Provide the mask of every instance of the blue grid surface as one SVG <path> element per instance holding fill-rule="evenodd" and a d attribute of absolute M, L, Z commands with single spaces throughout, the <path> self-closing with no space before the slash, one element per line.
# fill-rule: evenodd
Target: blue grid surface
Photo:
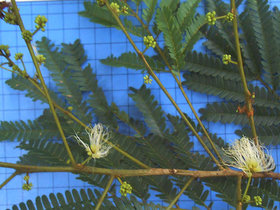
<path fill-rule="evenodd" d="M 133 50 L 121 31 L 106 28 L 100 25 L 91 23 L 88 19 L 79 16 L 78 12 L 83 10 L 83 0 L 68 0 L 66 1 L 34 2 L 28 2 L 18 3 L 25 27 L 29 30 L 34 30 L 35 26 L 34 20 L 37 15 L 43 15 L 47 17 L 48 21 L 46 28 L 46 33 L 38 32 L 35 39 L 40 40 L 41 36 L 46 36 L 57 45 L 61 43 L 73 43 L 78 37 L 84 46 L 89 62 L 97 75 L 98 82 L 104 91 L 109 103 L 113 101 L 123 110 L 127 112 L 131 115 L 139 115 L 133 106 L 133 102 L 128 96 L 128 87 L 132 86 L 138 89 L 143 83 L 143 74 L 139 71 L 135 71 L 124 68 L 116 68 L 103 65 L 98 61 L 111 55 L 118 56 L 125 52 Z M 37 174 L 31 174 L 30 178 L 34 186 L 32 190 L 28 192 L 22 190 L 23 176 L 17 176 L 0 191 L 0 209 L 4 209 L 9 208 L 13 205 L 29 199 L 33 200 L 36 196 L 45 194 L 62 192 L 73 189 L 93 188 L 93 187 L 79 180 L 75 179 L 76 175 L 65 173 L 41 173 Z M 0 120 L 10 121 L 21 120 L 32 120 L 41 115 L 43 110 L 49 105 L 35 102 L 24 96 L 25 93 L 12 89 L 4 82 L 12 76 L 9 72 L 0 70 Z M 24 53 L 25 64 L 30 74 L 35 71 L 30 58 L 18 28 L 0 21 L 0 44 L 9 44 L 12 55 L 17 52 Z M 170 75 L 162 73 L 158 76 L 169 92 L 184 112 L 189 113 L 191 117 L 190 110 L 174 81 L 170 80 Z M 16 148 L 18 142 L 0 142 L 0 161 L 15 163 L 24 152 Z M 238 127 L 234 125 L 224 125 L 220 123 L 207 123 L 205 126 L 212 132 L 214 132 L 224 139 L 229 142 L 233 141 L 236 137 L 234 132 Z M 148 87 L 151 88 L 152 92 L 165 112 L 172 114 L 178 114 L 166 97 L 160 90 L 156 83 L 152 82 Z M 188 95 L 197 111 L 208 103 L 221 100 L 217 97 L 208 96 L 190 91 L 187 91 Z M 229 209 L 229 206 L 216 197 L 215 193 L 211 192 L 209 198 L 209 202 L 214 201 L 213 209 Z M 183 208 L 191 208 L 194 203 L 185 196 L 182 196 L 178 204 Z M 6 179 L 14 170 L 0 168 L 0 182 Z M 49 88 L 54 88 L 54 84 L 50 79 L 47 69 L 43 68 L 42 72 L 47 84 Z M 270 148 L 278 167 L 278 161 L 279 157 L 278 146 Z M 201 151 L 202 149 L 196 139 L 193 139 L 196 151 Z M 135 37 L 136 42 L 141 49 L 143 49 L 142 40 Z M 151 196 L 151 201 L 158 203 L 160 202 L 155 196 Z M 279 5 L 279 1 L 270 1 L 272 6 Z"/>

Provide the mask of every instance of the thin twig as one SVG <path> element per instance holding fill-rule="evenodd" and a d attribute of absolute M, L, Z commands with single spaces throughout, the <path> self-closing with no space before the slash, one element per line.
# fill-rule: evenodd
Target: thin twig
<path fill-rule="evenodd" d="M 237 177 L 237 181 L 236 196 L 236 210 L 242 210 L 241 194 L 242 193 L 241 190 L 242 177 L 240 176 Z"/>
<path fill-rule="evenodd" d="M 112 183 L 115 178 L 114 176 L 111 176 L 106 186 L 106 187 L 103 192 L 102 195 L 98 201 L 98 202 L 96 206 L 95 210 L 99 210 L 100 206 L 101 207 L 103 200 L 104 200 L 109 189 L 112 184 Z"/>
<path fill-rule="evenodd" d="M 177 196 L 175 197 L 167 208 L 167 210 L 170 210 L 173 206 L 178 200 L 187 188 L 192 182 L 195 178 L 193 177 L 191 177 L 181 190 Z"/>
<path fill-rule="evenodd" d="M 10 181 L 17 175 L 20 173 L 17 171 L 16 171 L 8 177 L 0 186 L 0 190 L 1 189 Z"/>
<path fill-rule="evenodd" d="M 32 58 L 33 63 L 35 67 L 37 74 L 41 82 L 42 87 L 45 94 L 47 98 L 50 108 L 59 131 L 66 149 L 71 162 L 74 167 L 75 167 L 76 163 L 69 146 L 65 137 L 64 132 L 59 121 L 58 117 L 54 108 L 53 102 L 48 92 L 48 90 L 44 81 L 39 65 L 33 50 L 32 46 L 30 42 L 25 40 L 27 47 Z M 18 8 L 15 0 L 12 0 L 12 4 L 13 10 L 17 20 L 17 22 L 20 28 L 21 32 L 25 31 L 25 28 L 18 10 Z"/>

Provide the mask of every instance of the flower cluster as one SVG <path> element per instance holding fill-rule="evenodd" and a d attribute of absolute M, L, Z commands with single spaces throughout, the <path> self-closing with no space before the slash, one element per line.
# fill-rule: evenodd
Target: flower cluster
<path fill-rule="evenodd" d="M 242 137 L 240 140 L 236 140 L 231 147 L 224 151 L 227 156 L 230 160 L 227 160 L 227 165 L 230 166 L 240 169 L 244 172 L 250 177 L 252 173 L 261 172 L 266 172 L 271 171 L 275 169 L 275 163 L 271 155 L 264 153 L 267 149 L 263 146 L 256 146 L 254 142 L 246 137 Z"/>
<path fill-rule="evenodd" d="M 88 133 L 90 145 L 87 144 L 83 142 L 77 134 L 76 135 L 75 137 L 79 144 L 81 144 L 85 149 L 88 155 L 89 156 L 95 159 L 97 159 L 105 157 L 108 155 L 109 151 L 112 148 L 106 143 L 110 138 L 110 133 L 106 130 L 108 129 L 104 129 L 103 125 L 99 123 L 100 124 L 96 124 L 93 128 L 91 126 L 90 131 L 87 131 L 86 129 L 87 135 Z"/>
<path fill-rule="evenodd" d="M 10 52 L 9 47 L 8 45 L 0 45 L 0 51 L 5 54 L 5 56 L 9 57 L 10 56 Z"/>
<path fill-rule="evenodd" d="M 4 19 L 5 22 L 13 25 L 17 25 L 16 16 L 12 13 L 6 13 Z"/>
<path fill-rule="evenodd" d="M 152 78 L 151 80 L 149 75 L 145 75 L 144 78 L 144 83 L 147 84 L 151 84 L 152 80 Z"/>
<path fill-rule="evenodd" d="M 208 12 L 206 15 L 206 21 L 207 21 L 209 25 L 215 25 L 216 21 L 216 17 L 214 16 L 216 16 L 216 12 L 214 11 L 212 12 Z"/>
<path fill-rule="evenodd" d="M 124 15 L 128 15 L 129 14 L 128 9 L 128 7 L 127 6 L 123 6 L 121 9 L 121 11 Z"/>
<path fill-rule="evenodd" d="M 113 2 L 110 4 L 110 6 L 114 12 L 115 13 L 118 15 L 120 14 L 120 8 L 119 10 L 120 7 L 117 3 Z"/>
<path fill-rule="evenodd" d="M 36 58 L 38 62 L 40 65 L 45 63 L 46 57 L 45 59 L 44 55 L 37 55 Z"/>
<path fill-rule="evenodd" d="M 24 179 L 26 183 L 23 184 L 22 189 L 28 191 L 32 189 L 33 184 L 30 182 L 29 183 L 29 178 L 30 178 L 27 174 L 24 178 Z"/>
<path fill-rule="evenodd" d="M 124 182 L 121 184 L 120 191 L 121 195 L 126 196 L 128 195 L 126 194 L 131 194 L 132 192 L 132 186 L 126 182 Z"/>
<path fill-rule="evenodd" d="M 153 37 L 154 36 L 147 35 L 149 36 L 144 36 L 144 43 L 147 48 L 150 47 L 154 48 L 156 46 L 156 42 Z"/>
<path fill-rule="evenodd" d="M 234 16 L 234 14 L 230 12 L 228 12 L 226 16 L 226 20 L 229 22 L 231 22 L 233 20 Z"/>
<path fill-rule="evenodd" d="M 97 0 L 98 7 L 99 6 L 101 7 L 105 5 L 105 1 L 103 0 Z"/>
<path fill-rule="evenodd" d="M 254 196 L 254 200 L 256 205 L 258 206 L 262 205 L 262 198 L 259 196 Z"/>
<path fill-rule="evenodd" d="M 16 53 L 14 57 L 15 57 L 15 60 L 21 60 L 23 58 L 23 54 L 21 53 Z"/>
<path fill-rule="evenodd" d="M 24 30 L 22 33 L 22 37 L 25 41 L 29 42 L 27 41 L 32 41 L 33 34 L 28 30 Z"/>
<path fill-rule="evenodd" d="M 223 59 L 222 60 L 225 65 L 229 64 L 231 61 L 231 55 L 225 54 L 224 56 L 223 54 Z"/>
<path fill-rule="evenodd" d="M 45 31 L 45 27 L 47 22 L 47 18 L 44 16 L 38 15 L 35 20 L 35 23 L 38 25 L 34 26 L 37 28 L 35 29 L 40 29 L 44 32 Z"/>

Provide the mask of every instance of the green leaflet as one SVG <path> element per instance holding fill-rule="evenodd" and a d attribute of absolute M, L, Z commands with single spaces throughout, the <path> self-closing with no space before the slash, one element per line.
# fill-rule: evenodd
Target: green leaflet
<path fill-rule="evenodd" d="M 192 22 L 194 15 L 195 17 L 196 9 L 201 0 L 189 0 L 180 4 L 180 5 L 177 12 L 177 17 L 178 23 L 181 29 L 185 30 L 187 26 L 190 26 Z"/>
<path fill-rule="evenodd" d="M 78 13 L 82 16 L 90 19 L 91 22 L 96 23 L 103 25 L 107 27 L 115 27 L 116 29 L 120 29 L 120 28 L 117 22 L 114 18 L 110 11 L 109 12 L 106 6 L 102 7 L 99 7 L 97 3 L 94 2 L 92 3 L 88 1 L 84 1 L 84 6 L 85 10 Z M 138 26 L 134 25 L 132 21 L 128 19 L 124 18 L 123 23 L 128 31 L 134 35 L 142 37 L 145 34 L 142 26 Z"/>
<path fill-rule="evenodd" d="M 106 58 L 107 59 L 101 59 L 101 63 L 112 66 L 117 67 L 124 67 L 132 69 L 141 70 L 147 69 L 141 58 L 138 57 L 136 53 L 130 52 L 127 53 L 123 53 L 121 56 L 117 57 L 114 57 L 112 54 L 111 56 Z M 153 57 L 145 56 L 145 58 L 151 67 L 154 71 L 159 72 L 164 71 L 164 67 L 165 68 L 163 64 L 157 60 L 152 58 Z"/>
<path fill-rule="evenodd" d="M 104 123 L 105 124 L 114 128 L 117 128 L 117 122 L 114 116 L 113 115 L 112 111 L 108 104 L 107 100 L 102 89 L 98 86 L 98 82 L 96 78 L 96 75 L 92 73 L 92 69 L 89 64 L 83 71 L 82 73 L 85 79 L 85 82 L 83 86 L 83 90 L 85 91 L 89 91 L 90 93 L 89 98 L 88 96 L 87 101 L 94 112 L 99 121 Z"/>
<path fill-rule="evenodd" d="M 53 194 L 52 192 L 48 197 L 45 195 L 36 197 L 35 203 L 29 200 L 25 203 L 22 202 L 18 205 L 13 205 L 12 210 L 23 210 L 27 209 L 27 208 L 31 210 L 35 209 L 39 210 L 48 209 L 58 210 L 65 209 L 94 210 L 97 203 L 102 194 L 96 190 L 92 191 L 90 188 L 86 190 L 82 189 L 79 191 L 75 189 L 71 191 L 65 191 L 64 195 L 61 193 Z M 160 205 L 156 205 L 152 203 L 153 202 L 144 204 L 138 201 L 134 196 L 130 196 L 130 200 L 126 197 L 121 197 L 121 198 L 114 196 L 113 200 L 105 199 L 101 207 L 101 210 L 107 210 L 105 209 L 116 210 L 121 209 L 134 210 L 136 206 L 138 210 L 139 209 L 163 210 L 164 208 Z"/>
<path fill-rule="evenodd" d="M 276 45 L 273 29 L 272 16 L 271 11 L 269 11 L 269 6 L 267 0 L 247 0 L 246 5 L 246 11 L 251 24 L 252 28 L 254 32 L 253 36 L 256 36 L 256 43 L 259 49 L 260 53 L 262 57 L 262 65 L 265 72 L 264 76 L 265 80 L 272 85 L 273 89 L 277 89 L 279 85 L 275 80 L 276 69 L 279 68 L 277 60 L 278 58 L 274 55 L 277 55 L 277 51 L 280 47 Z"/>
<path fill-rule="evenodd" d="M 34 86 L 26 79 L 20 76 L 14 76 L 10 79 L 6 80 L 6 82 L 4 82 L 10 86 L 10 87 L 14 89 L 23 91 L 27 91 L 28 92 L 24 95 L 27 97 L 31 98 L 33 100 L 31 101 L 36 101 L 40 100 L 43 103 L 48 103 L 46 97 Z M 50 95 L 54 102 L 55 102 L 61 106 L 64 104 L 61 99 L 59 99 L 55 93 L 51 90 L 48 90 Z"/>
<path fill-rule="evenodd" d="M 230 80 L 224 79 L 218 76 L 215 77 L 196 74 L 190 74 L 185 73 L 184 76 L 187 80 L 182 83 L 189 88 L 193 90 L 211 95 L 215 95 L 230 101 L 235 101 L 240 103 L 244 103 L 244 94 L 243 90 L 242 83 L 238 81 L 238 82 Z M 276 99 L 274 95 L 269 92 L 264 88 L 261 88 L 257 86 L 248 85 L 249 90 L 253 93 L 255 93 L 255 97 L 254 102 L 255 105 L 270 108 L 278 108 L 280 104 L 278 100 Z"/>
<path fill-rule="evenodd" d="M 94 2 L 92 3 L 88 1 L 86 1 L 85 0 L 84 5 L 85 10 L 78 13 L 80 15 L 84 17 L 89 18 L 91 22 L 96 23 L 100 23 L 98 24 L 104 25 L 108 27 L 114 27 L 119 28 L 117 23 L 112 14 L 107 10 L 106 6 L 104 7 L 99 7 L 97 3 Z"/>
<path fill-rule="evenodd" d="M 156 17 L 156 21 L 158 28 L 162 31 L 164 36 L 165 44 L 168 48 L 170 55 L 170 57 L 174 60 L 175 64 L 175 70 L 179 71 L 184 65 L 185 61 L 184 60 L 184 56 L 182 53 L 182 33 L 180 29 L 180 27 L 174 15 L 173 14 L 171 9 L 167 7 L 161 7 L 161 9 L 158 9 L 157 12 Z"/>
<path fill-rule="evenodd" d="M 135 102 L 137 107 L 142 113 L 144 117 L 145 121 L 149 127 L 152 133 L 156 134 L 162 137 L 164 136 L 165 124 L 165 120 L 164 113 L 161 108 L 155 100 L 153 95 L 151 95 L 151 90 L 147 89 L 145 85 L 141 85 L 143 86 L 138 90 L 134 88 L 131 87 L 130 89 L 133 93 L 129 94 L 129 95 Z"/>
<path fill-rule="evenodd" d="M 205 109 L 201 109 L 198 111 L 202 114 L 201 119 L 209 121 L 217 122 L 219 121 L 223 123 L 231 123 L 244 125 L 248 124 L 248 121 L 247 116 L 244 112 L 243 114 L 237 113 L 237 105 L 236 105 L 232 103 L 219 103 L 215 102 L 212 104 L 208 104 L 206 108 Z M 261 107 L 255 106 L 254 109 L 254 113 L 255 125 L 261 125 L 266 126 L 277 125 L 279 124 L 280 116 L 280 110 L 276 109 L 272 109 Z"/>
<path fill-rule="evenodd" d="M 45 65 L 50 72 L 50 74 L 58 87 L 58 89 L 67 100 L 69 104 L 73 107 L 73 112 L 83 121 L 87 124 L 91 122 L 92 118 L 90 114 L 87 113 L 88 108 L 85 102 L 81 101 L 83 100 L 82 92 L 80 91 L 79 84 L 84 84 L 84 79 L 80 79 L 82 78 L 81 70 L 82 71 L 81 65 L 85 64 L 86 56 L 84 55 L 84 51 L 79 41 L 77 41 L 72 45 L 68 45 L 64 44 L 62 49 L 59 53 L 58 48 L 54 48 L 54 44 L 51 44 L 50 40 L 43 37 L 41 41 L 37 41 L 38 51 L 45 56 L 48 61 Z"/>
<path fill-rule="evenodd" d="M 265 144 L 266 145 L 271 145 L 269 144 L 275 145 L 279 144 L 280 133 L 279 126 L 280 125 L 272 126 L 267 126 L 259 125 L 261 126 L 256 126 L 256 131 L 257 129 L 259 141 Z M 247 127 L 244 127 L 240 130 L 236 130 L 235 133 L 241 137 L 244 135 L 250 137 L 252 137 L 252 133 L 251 128 Z"/>
<path fill-rule="evenodd" d="M 145 5 L 146 3 L 147 8 L 143 10 L 143 14 L 142 16 L 145 21 L 148 26 L 153 17 L 155 10 L 155 9 L 157 5 L 158 0 L 144 0 Z"/>
<path fill-rule="evenodd" d="M 217 77 L 218 76 L 227 79 L 238 81 L 240 81 L 240 75 L 238 74 L 238 70 L 236 66 L 232 65 L 226 65 L 222 64 L 221 59 L 210 56 L 195 51 L 191 52 L 187 52 L 186 55 L 186 65 L 183 70 L 187 70 L 191 72 L 195 72 L 204 75 Z M 188 72 L 183 75 L 186 79 L 189 78 Z M 253 78 L 249 76 L 249 81 Z"/>

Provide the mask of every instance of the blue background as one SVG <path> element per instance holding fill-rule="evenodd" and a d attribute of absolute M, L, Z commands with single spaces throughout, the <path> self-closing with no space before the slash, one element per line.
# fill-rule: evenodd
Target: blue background
<path fill-rule="evenodd" d="M 123 110 L 133 115 L 136 110 L 131 106 L 132 102 L 128 95 L 128 87 L 131 86 L 138 88 L 143 84 L 143 74 L 139 71 L 135 71 L 122 68 L 114 68 L 101 64 L 99 60 L 113 54 L 117 56 L 124 52 L 133 51 L 122 32 L 114 29 L 105 28 L 100 25 L 91 23 L 85 18 L 79 16 L 78 12 L 83 10 L 83 0 L 69 1 L 30 2 L 18 3 L 25 27 L 29 30 L 33 31 L 35 27 L 34 19 L 39 14 L 47 17 L 48 21 L 45 33 L 39 31 L 35 37 L 38 40 L 45 35 L 57 45 L 61 43 L 73 43 L 78 37 L 84 46 L 88 59 L 97 75 L 99 85 L 103 88 L 109 103 L 113 101 Z M 23 176 L 17 176 L 0 191 L 0 209 L 11 208 L 12 204 L 16 204 L 29 199 L 33 200 L 36 196 L 45 194 L 61 192 L 72 189 L 94 188 L 74 178 L 77 176 L 66 173 L 42 173 L 40 174 L 30 174 L 31 180 L 34 186 L 32 190 L 28 192 L 22 190 Z M 33 102 L 24 96 L 24 92 L 15 91 L 5 84 L 5 81 L 11 77 L 10 73 L 1 69 L 0 74 L 0 120 L 10 121 L 34 119 L 39 116 L 48 105 L 37 102 Z M 0 21 L 0 44 L 9 44 L 12 56 L 17 52 L 24 52 L 24 58 L 29 74 L 33 75 L 34 71 L 30 58 L 23 42 L 18 28 Z M 190 110 L 175 83 L 168 74 L 160 74 L 159 77 L 172 96 L 184 112 L 190 113 Z M 0 161 L 15 163 L 23 152 L 15 148 L 18 142 L 0 142 Z M 233 125 L 225 125 L 218 123 L 207 123 L 206 126 L 211 132 L 215 132 L 221 137 L 229 142 L 233 141 L 236 137 L 234 132 L 237 126 Z M 177 114 L 175 110 L 166 97 L 159 89 L 156 83 L 152 82 L 148 87 L 152 89 L 152 92 L 166 113 Z M 220 100 L 219 98 L 208 96 L 190 91 L 186 91 L 196 110 L 202 107 L 205 107 L 206 103 Z M 214 192 L 208 197 L 209 201 L 214 201 L 213 209 L 229 209 L 228 205 L 216 198 Z M 190 208 L 194 204 L 186 196 L 182 196 L 178 205 L 183 208 Z M 13 171 L 5 168 L 0 168 L 0 182 L 4 181 Z M 47 84 L 50 88 L 54 88 L 53 84 L 50 80 L 47 69 L 41 68 Z M 278 146 L 269 148 L 273 155 L 278 166 Z M 140 48 L 143 50 L 142 39 L 134 38 Z M 200 144 L 194 138 L 195 150 L 201 150 Z M 269 1 L 272 6 L 279 4 L 279 1 Z M 152 196 L 151 200 L 155 202 L 160 202 L 156 197 Z M 201 50 L 200 46 L 201 42 L 197 45 L 197 49 Z M 279 172 L 278 167 L 276 172 Z"/>

